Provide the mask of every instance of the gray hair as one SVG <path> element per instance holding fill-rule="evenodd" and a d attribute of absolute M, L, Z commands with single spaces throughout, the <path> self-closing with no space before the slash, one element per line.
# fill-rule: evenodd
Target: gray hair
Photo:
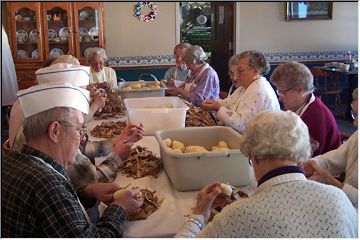
<path fill-rule="evenodd" d="M 97 55 L 104 59 L 105 62 L 107 59 L 107 57 L 105 49 L 96 47 L 92 47 L 94 48 L 90 48 L 85 51 L 85 56 L 87 64 L 89 64 L 89 61 L 96 55 Z"/>
<path fill-rule="evenodd" d="M 313 80 L 313 76 L 311 72 L 308 67 L 301 63 L 292 61 L 279 65 L 273 72 L 270 78 L 271 83 L 278 87 L 278 85 L 284 85 L 289 88 L 293 88 L 295 87 L 302 86 L 305 92 L 313 92 L 314 90 Z"/>
<path fill-rule="evenodd" d="M 57 107 L 39 113 L 24 119 L 24 128 L 23 130 L 26 142 L 33 140 L 39 139 L 41 137 L 45 136 L 48 128 L 51 123 L 55 121 L 68 121 L 73 118 L 77 110 L 71 108 L 65 107 Z"/>
<path fill-rule="evenodd" d="M 298 115 L 290 111 L 284 111 L 278 110 L 274 111 L 264 111 L 258 114 L 253 118 L 250 121 L 244 133 L 240 142 L 240 151 L 248 157 L 251 153 L 255 155 L 258 160 L 270 160 L 274 158 L 288 160 L 292 160 L 299 163 L 307 161 L 311 155 L 311 150 L 310 139 L 307 126 Z"/>
<path fill-rule="evenodd" d="M 174 49 L 174 54 L 176 54 L 177 49 L 187 49 L 191 47 L 192 45 L 189 43 L 180 43 L 176 45 Z"/>
<path fill-rule="evenodd" d="M 186 50 L 184 55 L 183 59 L 185 63 L 191 63 L 196 64 L 196 65 L 205 63 L 208 58 L 206 54 L 202 48 L 200 46 L 196 45 L 192 45 L 191 47 Z"/>
<path fill-rule="evenodd" d="M 253 69 L 258 69 L 261 76 L 265 75 L 269 72 L 270 68 L 270 65 L 267 59 L 264 54 L 258 51 L 254 50 L 249 50 L 243 52 L 239 54 L 233 55 L 229 60 L 228 64 L 229 68 L 232 65 L 237 65 L 241 59 L 246 58 L 250 59 L 249 60 L 249 67 Z"/>
<path fill-rule="evenodd" d="M 355 88 L 352 93 L 353 102 L 355 100 L 358 100 L 358 88 Z"/>

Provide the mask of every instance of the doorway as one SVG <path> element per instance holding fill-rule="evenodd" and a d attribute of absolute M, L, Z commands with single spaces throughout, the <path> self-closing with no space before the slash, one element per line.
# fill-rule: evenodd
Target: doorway
<path fill-rule="evenodd" d="M 235 2 L 179 2 L 180 12 L 180 42 L 190 42 L 188 43 L 201 46 L 208 55 L 210 64 L 218 74 L 220 82 L 220 91 L 228 91 L 231 84 L 228 75 L 228 68 L 227 64 L 229 59 L 234 53 L 234 20 Z"/>

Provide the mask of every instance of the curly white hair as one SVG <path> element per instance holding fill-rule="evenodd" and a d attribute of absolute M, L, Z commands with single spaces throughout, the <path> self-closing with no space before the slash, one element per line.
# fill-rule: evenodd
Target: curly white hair
<path fill-rule="evenodd" d="M 240 144 L 240 151 L 247 156 L 254 154 L 257 159 L 262 160 L 269 159 L 277 159 L 292 160 L 299 163 L 305 162 L 310 158 L 311 154 L 310 137 L 309 139 L 308 129 L 306 125 L 299 116 L 290 111 L 284 111 L 279 110 L 275 111 L 263 111 L 251 119 L 242 137 Z"/>

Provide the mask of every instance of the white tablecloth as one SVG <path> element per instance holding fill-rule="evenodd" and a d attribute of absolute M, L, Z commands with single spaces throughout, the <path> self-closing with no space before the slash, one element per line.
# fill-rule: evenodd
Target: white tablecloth
<path fill-rule="evenodd" d="M 191 213 L 191 209 L 195 204 L 198 191 L 181 192 L 174 190 L 164 169 L 162 170 L 157 179 L 149 176 L 138 179 L 128 178 L 119 172 L 115 181 L 122 186 L 126 186 L 130 184 L 135 187 L 146 188 L 153 191 L 155 190 L 159 199 L 164 199 L 160 208 L 151 215 L 145 220 L 126 222 L 124 229 L 124 237 L 172 237 L 177 233 L 187 216 Z M 160 155 L 160 151 L 158 141 L 152 136 L 144 136 L 136 145 L 146 147 L 159 157 Z M 251 184 L 241 190 L 249 194 L 253 193 L 256 187 L 256 183 L 253 172 L 251 169 Z M 89 124 L 87 128 L 91 129 L 102 121 L 94 121 Z M 101 213 L 103 212 L 106 206 L 102 203 L 99 208 Z M 90 137 L 90 140 L 99 140 L 94 138 Z"/>

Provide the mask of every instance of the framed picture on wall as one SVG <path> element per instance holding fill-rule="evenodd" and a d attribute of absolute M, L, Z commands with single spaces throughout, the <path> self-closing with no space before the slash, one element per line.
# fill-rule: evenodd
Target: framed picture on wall
<path fill-rule="evenodd" d="M 286 2 L 286 8 L 285 15 L 286 21 L 292 21 L 311 20 L 315 20 L 332 19 L 333 3 L 334 2 Z"/>

